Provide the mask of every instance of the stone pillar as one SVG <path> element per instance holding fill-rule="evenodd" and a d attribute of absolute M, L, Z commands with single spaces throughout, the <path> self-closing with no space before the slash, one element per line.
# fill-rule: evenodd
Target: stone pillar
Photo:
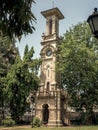
<path fill-rule="evenodd" d="M 46 36 L 49 35 L 49 20 L 47 20 L 46 23 L 46 34 L 45 32 Z"/>

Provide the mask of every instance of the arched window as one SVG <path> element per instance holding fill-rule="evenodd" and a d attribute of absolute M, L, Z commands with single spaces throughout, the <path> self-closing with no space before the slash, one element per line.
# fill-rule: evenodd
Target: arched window
<path fill-rule="evenodd" d="M 51 36 L 52 32 L 52 19 L 50 19 L 49 22 L 49 33 Z"/>
<path fill-rule="evenodd" d="M 50 71 L 50 66 L 48 64 L 47 69 L 47 74 L 48 78 L 50 76 L 49 69 Z"/>
<path fill-rule="evenodd" d="M 55 32 L 59 33 L 58 32 L 58 20 L 56 18 L 55 23 Z"/>

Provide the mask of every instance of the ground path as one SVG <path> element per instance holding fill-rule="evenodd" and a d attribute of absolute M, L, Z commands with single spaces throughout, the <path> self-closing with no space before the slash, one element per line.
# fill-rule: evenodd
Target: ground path
<path fill-rule="evenodd" d="M 8 129 L 12 130 L 11 129 L 13 130 L 19 128 L 25 128 L 23 129 L 27 128 L 31 128 L 31 125 L 22 125 L 24 126 L 19 126 L 7 127 L 1 127 L 0 130 L 10 130 Z"/>

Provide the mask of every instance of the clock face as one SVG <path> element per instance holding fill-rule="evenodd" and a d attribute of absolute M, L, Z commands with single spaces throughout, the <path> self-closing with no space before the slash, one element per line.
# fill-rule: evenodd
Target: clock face
<path fill-rule="evenodd" d="M 50 49 L 49 48 L 46 52 L 46 54 L 48 57 L 52 55 L 52 50 Z"/>

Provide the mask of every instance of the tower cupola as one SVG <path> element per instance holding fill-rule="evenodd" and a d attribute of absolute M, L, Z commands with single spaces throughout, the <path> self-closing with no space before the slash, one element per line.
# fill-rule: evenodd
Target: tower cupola
<path fill-rule="evenodd" d="M 46 30 L 45 34 L 46 36 L 51 35 L 56 33 L 58 37 L 59 31 L 59 20 L 63 19 L 64 17 L 60 10 L 57 8 L 53 8 L 42 12 L 41 13 L 46 19 Z"/>

